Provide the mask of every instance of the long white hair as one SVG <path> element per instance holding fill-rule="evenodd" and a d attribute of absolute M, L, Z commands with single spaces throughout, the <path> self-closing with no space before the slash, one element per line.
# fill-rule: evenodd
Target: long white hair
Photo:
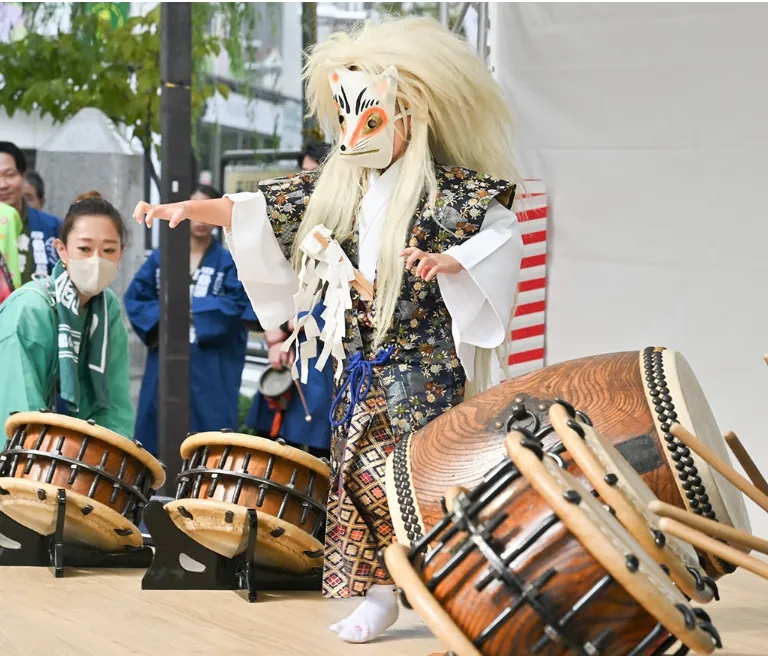
<path fill-rule="evenodd" d="M 338 148 L 340 130 L 337 105 L 330 90 L 329 75 L 336 67 L 355 68 L 375 76 L 393 64 L 398 70 L 397 103 L 408 110 L 409 126 L 401 168 L 383 227 L 377 266 L 376 324 L 375 339 L 378 345 L 384 340 L 395 310 L 404 274 L 404 260 L 398 255 L 406 245 L 409 225 L 426 190 L 429 203 L 434 202 L 438 191 L 432 156 L 439 163 L 461 166 L 517 183 L 519 178 L 513 159 L 513 122 L 501 89 L 482 62 L 465 42 L 431 18 L 409 17 L 365 24 L 348 32 L 339 32 L 311 49 L 304 71 L 309 109 L 323 127 L 334 135 L 335 144 L 321 171 L 294 244 L 293 263 L 298 269 L 300 262 L 299 243 L 319 224 L 325 225 L 339 242 L 343 242 L 356 228 L 359 206 L 367 185 L 369 170 L 353 166 L 341 160 Z M 474 376 L 478 386 L 485 389 L 490 383 L 491 352 L 477 352 Z"/>

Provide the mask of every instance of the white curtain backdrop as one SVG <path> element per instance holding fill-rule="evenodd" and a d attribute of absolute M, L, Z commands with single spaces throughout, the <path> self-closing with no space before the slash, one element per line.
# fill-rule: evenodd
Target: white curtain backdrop
<path fill-rule="evenodd" d="M 767 4 L 551 3 L 491 3 L 491 63 L 508 96 L 518 121 L 518 156 L 523 176 L 541 178 L 548 188 L 550 205 L 546 349 L 547 364 L 592 354 L 661 345 L 681 351 L 696 373 L 723 431 L 734 430 L 768 476 L 768 370 L 762 356 L 768 351 L 768 214 L 765 201 L 768 173 Z M 768 516 L 749 503 L 754 532 L 768 538 Z"/>

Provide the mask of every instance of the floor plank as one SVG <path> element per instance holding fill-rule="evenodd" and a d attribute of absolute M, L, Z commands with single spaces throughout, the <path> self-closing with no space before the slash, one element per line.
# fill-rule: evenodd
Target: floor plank
<path fill-rule="evenodd" d="M 414 612 L 405 612 L 387 637 L 367 645 L 346 645 L 327 630 L 327 626 L 350 612 L 358 600 L 325 601 L 317 593 L 262 593 L 260 603 L 249 604 L 233 592 L 175 591 L 141 591 L 140 586 L 141 571 L 122 570 L 69 572 L 64 579 L 54 579 L 47 569 L 23 568 L 1 568 L 0 573 L 0 616 L 0 655 L 5 656 L 161 656 L 225 654 L 229 656 L 325 656 L 426 655 L 440 650 L 440 646 Z M 719 656 L 764 656 L 768 651 L 768 583 L 740 571 L 720 581 L 722 600 L 706 607 L 726 644 Z"/>

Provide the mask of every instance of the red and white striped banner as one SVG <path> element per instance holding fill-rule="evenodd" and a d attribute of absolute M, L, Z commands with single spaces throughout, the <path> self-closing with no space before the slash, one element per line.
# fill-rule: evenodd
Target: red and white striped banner
<path fill-rule="evenodd" d="M 547 223 L 548 206 L 545 184 L 540 180 L 525 180 L 525 192 L 517 199 L 515 209 L 522 233 L 523 247 L 517 307 L 511 326 L 511 345 L 509 361 L 509 377 L 516 377 L 540 368 L 544 366 L 545 340 L 546 267 Z"/>

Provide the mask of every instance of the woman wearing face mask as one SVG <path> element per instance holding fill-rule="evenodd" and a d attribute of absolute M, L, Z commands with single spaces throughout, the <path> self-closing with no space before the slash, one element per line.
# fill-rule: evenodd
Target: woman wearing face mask
<path fill-rule="evenodd" d="M 38 276 L 15 291 L 0 307 L 0 417 L 3 422 L 10 412 L 54 408 L 57 394 L 71 416 L 93 420 L 98 424 L 128 438 L 133 438 L 134 412 L 130 399 L 128 342 L 117 296 L 108 287 L 115 277 L 126 239 L 125 227 L 118 211 L 95 191 L 78 198 L 69 208 L 56 247 L 60 259 L 50 276 Z"/>

